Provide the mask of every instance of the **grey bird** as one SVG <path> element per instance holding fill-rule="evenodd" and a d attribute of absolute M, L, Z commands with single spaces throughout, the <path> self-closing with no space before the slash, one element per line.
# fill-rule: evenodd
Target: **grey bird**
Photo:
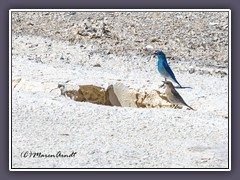
<path fill-rule="evenodd" d="M 186 103 L 180 95 L 176 90 L 173 85 L 170 81 L 163 81 L 164 85 L 162 86 L 166 87 L 165 93 L 167 98 L 169 101 L 171 103 L 176 106 L 179 105 L 185 106 L 193 110 L 194 110 L 193 108 L 186 104 Z"/>

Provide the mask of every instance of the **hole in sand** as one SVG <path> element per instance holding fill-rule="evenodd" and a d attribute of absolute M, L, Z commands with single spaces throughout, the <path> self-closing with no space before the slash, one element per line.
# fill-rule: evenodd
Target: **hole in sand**
<path fill-rule="evenodd" d="M 73 100 L 83 102 L 88 102 L 101 105 L 114 106 L 126 107 L 149 108 L 171 108 L 172 106 L 167 100 L 167 99 L 163 92 L 161 92 L 158 90 L 150 90 L 145 88 L 135 89 L 128 87 L 121 83 L 116 83 L 118 84 L 111 85 L 106 88 L 93 85 L 79 85 L 79 89 L 75 89 L 69 88 L 65 85 L 59 83 L 58 87 L 61 91 L 61 95 L 69 97 Z M 182 107 L 177 107 L 180 108 Z"/>

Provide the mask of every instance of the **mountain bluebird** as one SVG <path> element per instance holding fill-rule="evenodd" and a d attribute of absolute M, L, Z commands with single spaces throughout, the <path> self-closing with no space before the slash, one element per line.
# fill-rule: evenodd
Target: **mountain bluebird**
<path fill-rule="evenodd" d="M 176 83 L 181 87 L 182 87 L 176 79 L 174 74 L 168 64 L 166 58 L 165 54 L 161 51 L 157 51 L 153 54 L 156 55 L 157 55 L 158 59 L 158 70 L 161 75 L 165 78 L 165 82 L 167 79 L 171 80 Z"/>
<path fill-rule="evenodd" d="M 166 88 L 165 92 L 166 96 L 170 103 L 171 103 L 176 106 L 177 105 L 182 105 L 187 107 L 193 110 L 194 110 L 193 108 L 186 104 L 186 103 L 180 95 L 175 89 L 173 85 L 170 81 L 163 81 L 164 83 L 164 85 Z"/>

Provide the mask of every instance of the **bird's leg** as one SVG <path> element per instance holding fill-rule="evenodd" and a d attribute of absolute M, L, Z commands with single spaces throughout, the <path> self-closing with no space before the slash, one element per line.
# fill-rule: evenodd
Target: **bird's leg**
<path fill-rule="evenodd" d="M 166 77 L 164 82 L 163 80 L 163 84 L 159 87 L 162 88 L 163 87 L 166 81 Z"/>
<path fill-rule="evenodd" d="M 172 104 L 170 107 L 173 109 L 175 109 L 175 104 Z"/>
<path fill-rule="evenodd" d="M 160 87 L 161 89 L 164 85 L 164 82 Z"/>
<path fill-rule="evenodd" d="M 174 109 L 178 109 L 179 106 L 176 104 L 174 104 L 173 107 Z"/>

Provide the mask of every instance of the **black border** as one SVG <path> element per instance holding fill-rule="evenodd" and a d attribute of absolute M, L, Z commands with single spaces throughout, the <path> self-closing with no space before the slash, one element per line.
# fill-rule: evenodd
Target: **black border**
<path fill-rule="evenodd" d="M 61 180 L 66 178 L 77 179 L 81 178 L 88 179 L 122 179 L 129 179 L 133 180 L 150 178 L 153 179 L 176 179 L 180 180 L 193 179 L 200 180 L 204 179 L 219 180 L 229 179 L 227 180 L 239 179 L 240 175 L 240 165 L 239 161 L 240 157 L 240 147 L 238 138 L 240 134 L 239 128 L 240 126 L 238 104 L 236 103 L 240 101 L 239 97 L 236 93 L 240 91 L 240 87 L 238 82 L 240 62 L 237 55 L 240 39 L 239 33 L 240 31 L 240 22 L 239 24 L 240 10 L 239 12 L 240 2 L 237 0 L 228 1 L 230 0 L 204 0 L 198 1 L 186 0 L 176 1 L 170 0 L 166 1 L 160 0 L 122 0 L 117 2 L 110 0 L 89 0 L 85 1 L 81 0 L 76 1 L 70 0 L 66 1 L 62 0 L 43 0 L 39 1 L 23 0 L 9 0 L 7 1 L 0 1 L 0 22 L 1 26 L 0 31 L 0 48 L 1 52 L 0 71 L 0 81 L 1 85 L 0 92 L 1 97 L 0 104 L 1 123 L 0 128 L 0 160 L 0 174 L 2 179 L 16 179 L 20 180 L 33 179 L 57 179 Z M 231 172 L 130 172 L 70 172 L 63 173 L 57 172 L 9 172 L 9 155 L 8 132 L 9 128 L 8 124 L 9 120 L 9 98 L 8 100 L 9 92 L 8 51 L 9 47 L 8 32 L 8 9 L 19 9 L 21 8 L 45 8 L 49 9 L 54 8 L 65 8 L 72 9 L 89 8 L 93 9 L 96 8 L 113 8 L 127 8 L 131 9 L 135 8 L 142 9 L 146 8 L 153 9 L 165 9 L 169 8 L 174 9 L 192 9 L 196 8 L 217 9 L 231 9 L 232 13 L 232 34 L 231 52 L 232 69 L 231 75 L 232 82 L 231 86 L 232 98 L 231 106 L 232 126 L 231 132 L 232 140 L 232 149 Z"/>
<path fill-rule="evenodd" d="M 95 169 L 100 171 L 101 170 L 107 170 L 111 169 L 120 170 L 124 169 L 131 170 L 137 170 L 142 169 L 146 171 L 147 170 L 151 171 L 152 170 L 179 170 L 177 171 L 181 170 L 185 171 L 190 170 L 213 170 L 224 170 L 229 171 L 229 159 L 230 161 L 229 154 L 229 139 L 230 141 L 229 133 L 230 135 L 229 126 L 229 117 L 228 120 L 228 168 L 66 168 L 68 167 L 64 168 L 12 168 L 12 160 L 11 163 L 11 169 L 14 170 L 45 170 L 52 170 L 52 171 L 60 169 L 69 170 L 69 171 L 74 170 L 84 171 L 86 169 L 94 171 Z M 196 11 L 186 11 L 189 12 L 228 12 L 228 17 L 231 12 L 227 11 L 224 10 L 224 9 L 221 11 L 200 11 L 202 10 Z M 228 82 L 228 118 L 229 116 L 229 80 Z M 48 10 L 46 9 L 47 12 L 69 12 L 67 11 L 54 11 Z M 182 11 L 160 11 L 163 12 L 184 12 Z M 25 12 L 44 12 L 42 11 L 34 11 L 28 10 Z M 130 10 L 122 11 L 120 12 L 134 12 Z M 13 9 L 11 12 L 20 12 L 18 11 Z M 230 21 L 229 17 L 228 20 L 228 26 L 229 28 Z M 230 30 L 228 29 L 228 43 L 229 41 L 229 32 Z M 12 146 L 12 135 L 11 137 L 11 148 Z M 108 12 L 103 10 L 98 12 Z M 115 12 L 119 12 L 121 11 L 115 10 L 113 11 Z M 150 10 L 148 11 L 145 12 L 155 12 Z M 229 71 L 229 62 L 228 64 L 228 73 Z M 11 158 L 12 156 L 12 147 L 11 149 Z M 12 64 L 11 66 L 11 74 L 12 72 Z M 80 11 L 83 12 L 90 12 L 88 11 Z M 11 50 L 12 48 L 12 41 L 11 43 Z M 10 59 L 12 57 L 12 53 L 11 51 L 11 55 Z M 230 76 L 231 75 L 228 75 L 228 80 Z M 11 134 L 12 132 L 12 125 L 11 128 Z M 228 50 L 229 48 L 229 43 L 228 45 Z M 229 58 L 229 53 L 228 55 L 228 60 Z M 11 105 L 11 110 L 12 108 L 12 103 Z M 91 12 L 95 12 L 94 10 Z M 12 34 L 11 32 L 11 36 L 12 38 Z M 143 11 L 138 11 L 141 12 Z M 12 83 L 12 78 L 11 81 Z"/>

